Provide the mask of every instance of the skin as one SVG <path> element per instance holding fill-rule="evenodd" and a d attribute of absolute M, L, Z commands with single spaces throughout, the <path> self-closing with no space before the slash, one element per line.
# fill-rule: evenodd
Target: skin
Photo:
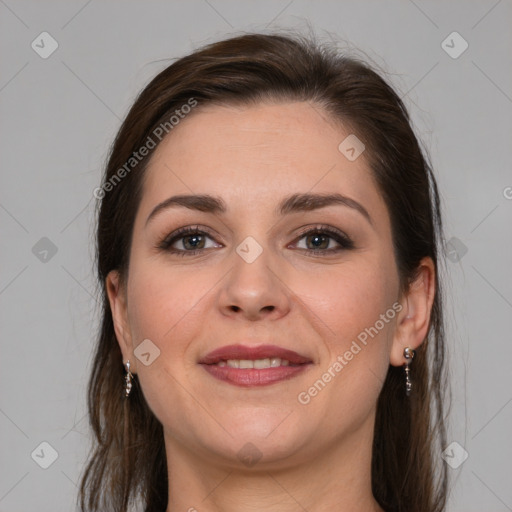
<path fill-rule="evenodd" d="M 373 180 L 364 153 L 352 163 L 337 148 L 350 132 L 331 122 L 321 108 L 305 103 L 268 103 L 249 107 L 201 106 L 172 130 L 155 151 L 146 173 L 141 203 L 135 221 L 128 276 L 125 283 L 114 270 L 106 278 L 117 338 L 125 361 L 130 360 L 132 372 L 137 373 L 145 398 L 163 427 L 170 480 L 168 512 L 187 511 L 223 512 L 268 511 L 381 510 L 371 493 L 371 451 L 376 404 L 389 365 L 404 365 L 404 347 L 418 348 L 426 336 L 434 294 L 434 266 L 428 257 L 421 261 L 419 276 L 407 294 L 401 295 L 392 244 L 388 210 Z M 198 364 L 199 359 L 215 348 L 234 343 L 279 345 L 309 357 L 314 363 L 299 376 L 267 386 L 242 388 L 215 379 Z M 297 401 L 298 394 L 309 389 L 365 329 L 373 325 L 397 301 L 403 309 L 378 332 L 306 406 Z M 341 205 L 283 215 L 274 212 L 279 202 L 291 193 L 339 193 L 358 201 L 369 212 L 371 223 L 357 210 Z M 160 241 L 179 227 L 198 225 L 211 231 L 200 254 L 180 256 L 157 248 Z M 173 206 L 145 222 L 155 205 L 176 194 L 209 194 L 223 198 L 228 210 L 222 215 Z M 355 248 L 329 252 L 340 245 L 333 237 L 313 255 L 305 252 L 316 247 L 299 229 L 320 224 L 337 228 L 351 237 Z M 248 264 L 235 250 L 250 235 L 264 250 L 254 262 Z M 140 362 L 132 351 L 147 338 L 161 351 L 148 367 Z M 239 461 L 238 452 L 250 441 L 262 457 L 250 467 Z M 183 238 L 173 243 L 175 248 L 185 250 Z"/>

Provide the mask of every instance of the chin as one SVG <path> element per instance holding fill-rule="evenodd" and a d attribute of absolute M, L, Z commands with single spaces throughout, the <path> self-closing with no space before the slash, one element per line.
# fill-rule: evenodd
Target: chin
<path fill-rule="evenodd" d="M 214 437 L 205 432 L 202 436 L 204 441 L 203 446 L 209 451 L 217 454 L 230 464 L 234 464 L 239 467 L 241 463 L 251 469 L 257 463 L 258 469 L 284 467 L 287 460 L 289 464 L 296 463 L 297 454 L 301 449 L 313 436 L 304 431 L 304 423 L 298 420 L 297 415 L 283 409 L 275 411 L 261 408 L 247 408 L 243 414 L 231 418 L 223 423 L 223 427 L 230 433 L 223 432 Z"/>

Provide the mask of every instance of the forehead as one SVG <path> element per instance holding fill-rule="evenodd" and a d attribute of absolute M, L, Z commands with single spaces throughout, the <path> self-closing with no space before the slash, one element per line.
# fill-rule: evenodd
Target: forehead
<path fill-rule="evenodd" d="M 210 193 L 224 197 L 229 207 L 230 199 L 244 200 L 241 205 L 255 204 L 256 197 L 269 203 L 274 197 L 276 202 L 286 193 L 300 192 L 329 193 L 336 191 L 352 196 L 356 199 L 375 203 L 374 207 L 385 207 L 363 154 L 351 162 L 340 149 L 340 145 L 351 133 L 339 123 L 334 123 L 321 107 L 304 102 L 235 106 L 199 105 L 194 112 L 180 122 L 158 146 L 147 169 L 144 184 L 143 203 L 157 203 L 171 194 Z"/>
<path fill-rule="evenodd" d="M 301 161 L 307 154 L 308 160 L 318 160 L 320 153 L 313 149 L 321 143 L 321 150 L 325 157 L 335 155 L 339 144 L 343 138 L 343 130 L 335 126 L 321 109 L 308 103 L 283 103 L 261 104 L 249 106 L 224 106 L 210 105 L 199 107 L 189 116 L 182 121 L 157 148 L 155 156 L 165 153 L 177 159 L 181 157 L 196 158 L 213 156 L 231 158 L 241 154 L 249 155 L 261 164 L 272 154 L 288 162 Z"/>

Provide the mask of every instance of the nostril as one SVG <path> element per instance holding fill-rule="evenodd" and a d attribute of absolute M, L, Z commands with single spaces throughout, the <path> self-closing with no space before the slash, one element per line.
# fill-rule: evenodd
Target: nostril
<path fill-rule="evenodd" d="M 266 311 L 270 312 L 274 311 L 275 307 L 276 306 L 270 305 L 261 308 L 261 311 Z M 235 305 L 231 305 L 230 308 L 233 312 L 237 312 L 241 310 L 241 308 L 240 307 Z"/>

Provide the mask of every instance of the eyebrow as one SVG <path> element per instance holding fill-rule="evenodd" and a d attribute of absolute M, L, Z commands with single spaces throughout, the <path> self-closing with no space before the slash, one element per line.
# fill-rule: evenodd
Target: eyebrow
<path fill-rule="evenodd" d="M 276 214 L 285 215 L 298 212 L 310 211 L 334 205 L 339 205 L 351 208 L 362 214 L 369 223 L 373 225 L 372 220 L 367 210 L 360 203 L 353 199 L 338 193 L 326 194 L 299 193 L 301 194 L 294 194 L 281 201 L 276 210 Z M 224 201 L 220 197 L 216 197 L 206 194 L 202 195 L 178 195 L 170 197 L 154 207 L 146 220 L 146 225 L 159 213 L 170 208 L 177 207 L 183 207 L 198 211 L 215 214 L 227 213 L 227 207 Z"/>

